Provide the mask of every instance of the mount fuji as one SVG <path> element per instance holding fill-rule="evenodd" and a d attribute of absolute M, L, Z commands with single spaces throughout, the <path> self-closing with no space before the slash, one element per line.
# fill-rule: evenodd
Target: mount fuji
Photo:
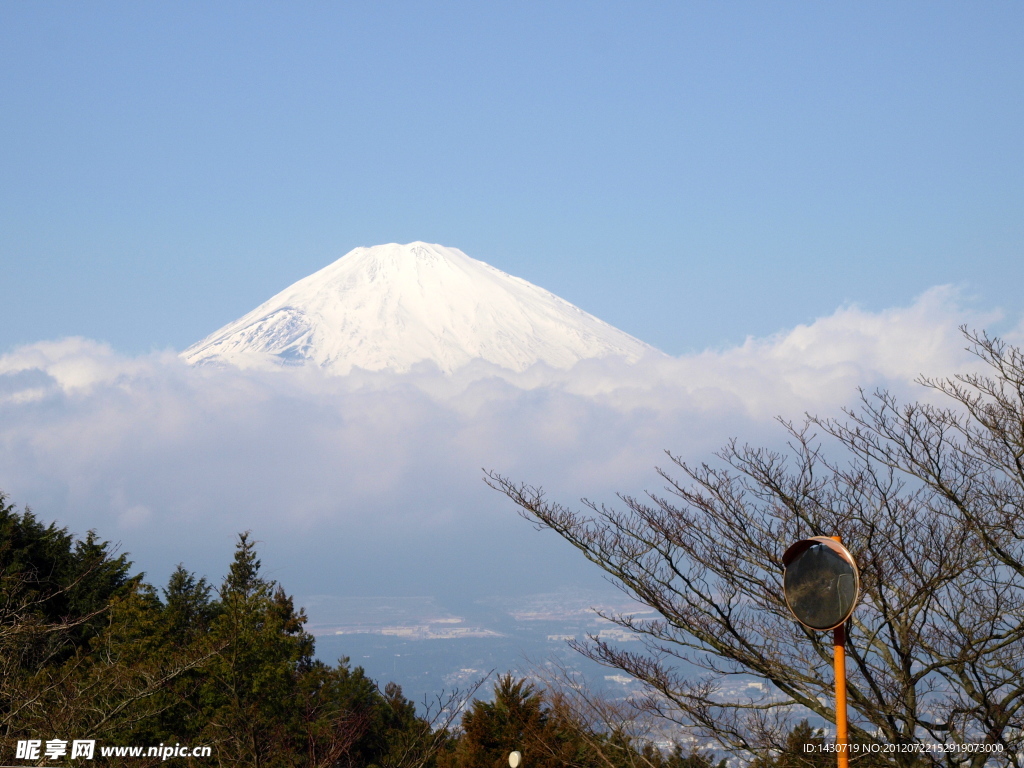
<path fill-rule="evenodd" d="M 312 364 L 335 374 L 346 374 L 354 368 L 405 372 L 418 363 L 430 361 L 447 374 L 473 361 L 480 360 L 517 372 L 540 362 L 565 370 L 583 359 L 618 356 L 632 362 L 659 351 L 527 281 L 505 273 L 454 248 L 420 242 L 356 248 L 332 264 L 286 288 L 249 313 L 228 324 L 180 354 L 191 364 L 220 363 L 244 368 Z"/>

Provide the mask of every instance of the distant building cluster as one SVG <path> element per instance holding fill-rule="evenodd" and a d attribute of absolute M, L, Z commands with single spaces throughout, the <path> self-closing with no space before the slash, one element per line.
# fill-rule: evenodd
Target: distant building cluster
<path fill-rule="evenodd" d="M 422 625 L 373 627 L 360 627 L 335 630 L 335 635 L 354 634 L 374 634 L 420 640 L 470 638 L 502 637 L 501 633 L 488 629 L 476 627 L 470 627 L 436 626 L 428 624 Z"/>

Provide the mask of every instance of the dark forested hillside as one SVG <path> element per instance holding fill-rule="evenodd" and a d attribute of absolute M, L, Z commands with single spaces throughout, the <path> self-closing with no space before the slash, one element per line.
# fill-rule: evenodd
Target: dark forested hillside
<path fill-rule="evenodd" d="M 77 742 L 92 743 L 94 764 L 147 766 L 165 763 L 199 766 L 441 768 L 507 765 L 508 752 L 519 749 L 532 766 L 648 766 L 652 768 L 712 768 L 710 758 L 655 749 L 652 744 L 595 724 L 550 691 L 507 675 L 498 679 L 489 700 L 468 701 L 467 692 L 439 692 L 433 710 L 420 712 L 395 683 L 380 686 L 345 658 L 330 666 L 314 658 L 314 637 L 305 630 L 306 617 L 283 587 L 264 575 L 255 545 L 248 533 L 241 534 L 225 577 L 218 586 L 179 565 L 163 588 L 147 584 L 128 558 L 90 531 L 83 540 L 0 497 L 0 762 L 30 765 L 76 765 L 86 758 Z"/>
<path fill-rule="evenodd" d="M 102 746 L 210 746 L 211 756 L 178 761 L 200 765 L 293 766 L 411 766 L 429 763 L 440 742 L 396 685 L 383 690 L 344 658 L 332 667 L 314 659 L 314 638 L 304 630 L 305 617 L 282 587 L 264 576 L 251 538 L 241 534 L 226 577 L 218 588 L 179 565 L 164 588 L 154 588 L 132 571 L 127 555 L 116 553 L 92 532 L 80 541 L 55 524 L 45 524 L 28 509 L 20 511 L 0 496 L 0 754 L 4 763 L 16 756 L 19 742 L 40 741 L 38 763 L 56 764 L 44 754 L 48 742 L 95 740 L 97 753 Z M 158 764 L 163 759 L 141 757 L 124 760 L 132 765 Z"/>

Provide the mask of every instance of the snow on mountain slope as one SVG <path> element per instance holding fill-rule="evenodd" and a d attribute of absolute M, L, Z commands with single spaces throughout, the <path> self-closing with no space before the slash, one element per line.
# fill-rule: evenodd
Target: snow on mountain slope
<path fill-rule="evenodd" d="M 477 358 L 519 372 L 540 361 L 564 369 L 583 359 L 617 355 L 632 361 L 657 350 L 525 280 L 508 275 L 451 247 L 416 242 L 405 245 L 391 244 L 353 250 L 334 263 L 288 287 L 257 308 L 184 351 L 181 356 L 192 364 L 218 362 L 244 367 L 262 367 L 268 364 L 314 364 L 341 375 L 353 369 L 406 371 L 420 361 L 432 361 L 447 374 Z"/>

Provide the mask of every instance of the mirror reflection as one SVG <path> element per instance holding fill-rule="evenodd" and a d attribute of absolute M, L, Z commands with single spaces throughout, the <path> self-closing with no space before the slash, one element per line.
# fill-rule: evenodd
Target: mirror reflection
<path fill-rule="evenodd" d="M 802 623 L 814 629 L 825 630 L 838 626 L 848 617 L 852 610 L 857 594 L 856 578 L 853 566 L 839 554 L 824 544 L 814 544 L 795 558 L 787 567 L 784 576 L 784 591 L 791 610 Z"/>

